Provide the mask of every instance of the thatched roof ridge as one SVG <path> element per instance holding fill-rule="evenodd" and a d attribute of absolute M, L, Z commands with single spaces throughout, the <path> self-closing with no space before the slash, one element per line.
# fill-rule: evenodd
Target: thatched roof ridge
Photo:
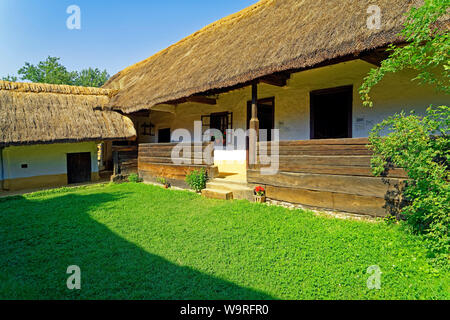
<path fill-rule="evenodd" d="M 130 119 L 115 112 L 103 109 L 108 105 L 110 98 L 115 92 L 107 89 L 28 83 L 20 83 L 0 81 L 0 147 L 15 145 L 90 141 L 111 140 L 131 139 L 136 136 L 136 132 Z"/>
<path fill-rule="evenodd" d="M 108 89 L 91 87 L 76 86 L 66 85 L 50 84 L 42 83 L 24 83 L 4 81 L 0 81 L 0 90 L 8 90 L 18 92 L 46 93 L 58 93 L 62 94 L 85 95 L 103 95 L 111 97 L 117 93 L 117 90 Z"/>
<path fill-rule="evenodd" d="M 154 55 L 116 74 L 105 84 L 105 88 L 120 89 L 118 94 L 111 98 L 110 106 L 121 109 L 125 112 L 132 112 L 166 102 L 217 89 L 233 87 L 273 73 L 312 67 L 326 61 L 356 54 L 402 41 L 398 34 L 403 27 L 406 12 L 412 7 L 423 5 L 423 0 L 324 0 L 262 0 L 256 4 L 208 26 Z M 367 24 L 369 6 L 375 4 L 381 8 L 381 29 L 368 29 Z"/>

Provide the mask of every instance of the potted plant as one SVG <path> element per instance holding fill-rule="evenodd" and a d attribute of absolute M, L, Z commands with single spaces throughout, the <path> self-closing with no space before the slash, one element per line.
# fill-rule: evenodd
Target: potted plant
<path fill-rule="evenodd" d="M 266 201 L 265 189 L 261 186 L 256 186 L 254 190 L 254 201 L 258 203 L 265 203 Z"/>
<path fill-rule="evenodd" d="M 164 188 L 167 189 L 171 187 L 170 183 L 166 180 L 168 179 L 162 178 L 158 178 L 157 181 L 163 185 L 164 185 Z"/>

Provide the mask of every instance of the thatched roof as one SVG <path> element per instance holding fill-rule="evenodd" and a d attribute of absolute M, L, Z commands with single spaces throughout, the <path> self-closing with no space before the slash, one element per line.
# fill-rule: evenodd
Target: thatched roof
<path fill-rule="evenodd" d="M 413 6 L 423 5 L 423 0 L 262 0 L 256 4 L 235 14 L 222 19 L 206 27 L 153 56 L 118 73 L 110 79 L 104 88 L 120 89 L 119 93 L 111 99 L 111 106 L 129 112 L 147 108 L 157 104 L 175 100 L 216 89 L 232 87 L 277 72 L 289 70 L 297 70 L 317 65 L 325 61 L 381 47 L 401 40 L 398 36 L 405 18 L 404 14 Z M 382 18 L 381 30 L 367 28 L 368 9 L 374 3 L 381 8 Z"/>
<path fill-rule="evenodd" d="M 110 99 L 116 92 L 112 90 L 62 85 L 57 85 L 30 83 L 19 83 L 0 81 L 0 146 L 46 143 L 73 142 L 119 139 L 129 139 L 136 136 L 136 132 L 130 119 L 115 112 L 100 109 L 107 105 Z"/>

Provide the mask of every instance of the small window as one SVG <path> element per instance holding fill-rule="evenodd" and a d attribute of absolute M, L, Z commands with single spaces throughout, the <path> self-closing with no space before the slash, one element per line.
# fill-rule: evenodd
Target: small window
<path fill-rule="evenodd" d="M 159 129 L 158 132 L 158 143 L 169 143 L 171 140 L 171 135 L 170 128 L 166 128 L 162 129 Z"/>
<path fill-rule="evenodd" d="M 22 163 L 21 168 L 24 169 L 28 168 L 28 164 L 23 164 Z"/>

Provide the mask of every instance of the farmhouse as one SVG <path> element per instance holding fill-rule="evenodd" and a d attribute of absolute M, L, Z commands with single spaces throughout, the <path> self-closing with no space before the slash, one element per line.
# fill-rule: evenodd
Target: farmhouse
<path fill-rule="evenodd" d="M 17 83 L 0 81 L 0 190 L 15 190 L 44 187 L 50 187 L 99 180 L 98 154 L 97 147 L 100 142 L 131 139 L 135 138 L 136 132 L 130 119 L 115 112 L 103 110 L 115 91 L 105 89 L 30 83 Z"/>
<path fill-rule="evenodd" d="M 377 5 L 381 14 L 379 28 L 371 28 L 367 20 L 373 18 L 368 10 L 374 1 L 284 0 L 262 0 L 251 7 L 213 23 L 155 55 L 124 70 L 112 77 L 105 87 L 120 90 L 110 101 L 109 106 L 129 115 L 149 112 L 153 134 L 150 142 L 139 146 L 139 172 L 145 180 L 152 181 L 161 176 L 181 185 L 186 174 L 200 167 L 217 168 L 203 195 L 216 198 L 252 198 L 252 186 L 261 185 L 266 187 L 266 196 L 271 199 L 301 204 L 307 206 L 378 216 L 385 216 L 391 196 L 398 189 L 406 173 L 397 168 L 383 179 L 372 176 L 370 170 L 370 152 L 367 148 L 367 137 L 372 127 L 386 117 L 401 111 L 422 113 L 431 104 L 437 105 L 448 103 L 448 97 L 427 86 L 419 86 L 411 81 L 411 73 L 407 70 L 387 77 L 372 93 L 374 108 L 363 107 L 357 91 L 369 70 L 377 66 L 388 56 L 386 49 L 390 43 L 402 44 L 402 40 L 398 35 L 402 28 L 406 13 L 411 7 L 423 4 L 420 0 L 379 0 Z M 177 129 L 183 129 L 200 138 L 190 140 L 197 148 L 187 160 L 194 158 L 211 139 L 208 129 L 217 129 L 224 134 L 225 139 L 214 138 L 214 166 L 205 162 L 174 163 L 171 150 L 180 139 Z M 262 163 L 249 161 L 252 156 L 271 151 L 271 144 L 267 145 L 263 140 L 275 140 L 275 135 L 279 136 L 278 172 L 268 175 L 261 174 Z M 244 147 L 237 147 L 231 130 L 255 128 Z M 194 134 L 196 122 L 201 124 L 202 135 Z M 258 131 L 269 130 L 258 144 Z M 439 26 L 448 29 L 449 24 L 447 20 Z"/>

